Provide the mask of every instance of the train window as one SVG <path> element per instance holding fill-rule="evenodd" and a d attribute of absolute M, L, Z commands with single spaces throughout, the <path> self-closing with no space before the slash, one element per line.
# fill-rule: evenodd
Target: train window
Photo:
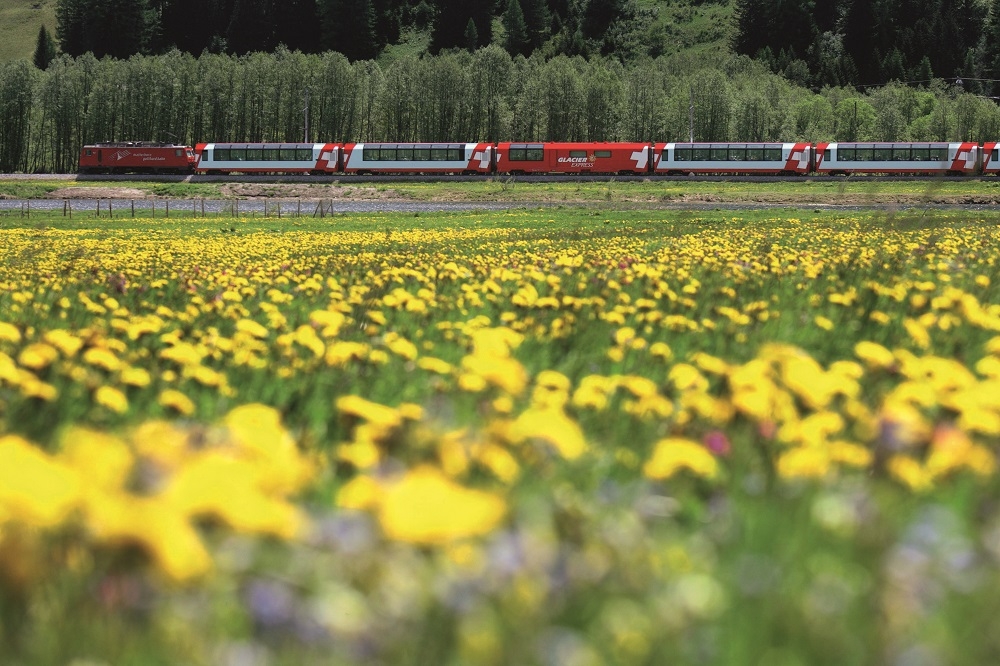
<path fill-rule="evenodd" d="M 313 161 L 313 150 L 310 148 L 299 148 L 296 150 L 297 156 L 297 161 Z"/>
<path fill-rule="evenodd" d="M 460 147 L 449 147 L 447 151 L 447 157 L 448 161 L 462 161 L 463 157 L 462 153 L 465 151 Z"/>
<path fill-rule="evenodd" d="M 379 147 L 370 147 L 366 146 L 363 150 L 363 155 L 362 157 L 363 161 L 378 161 L 379 157 Z"/>
<path fill-rule="evenodd" d="M 181 149 L 176 149 L 175 152 L 175 157 L 181 157 L 183 153 L 183 150 Z"/>
<path fill-rule="evenodd" d="M 1000 161 L 1000 148 L 996 149 L 994 149 L 992 153 L 992 160 L 996 161 Z"/>
<path fill-rule="evenodd" d="M 413 159 L 420 161 L 430 161 L 430 147 L 418 147 L 413 149 Z"/>
<path fill-rule="evenodd" d="M 229 152 L 229 161 L 246 161 L 246 149 L 239 149 L 231 148 Z"/>
<path fill-rule="evenodd" d="M 529 146 L 526 150 L 526 154 L 525 159 L 529 161 L 544 161 L 544 149 L 540 146 Z"/>
<path fill-rule="evenodd" d="M 688 148 L 674 148 L 674 161 L 691 161 L 692 157 L 692 149 Z M 661 159 L 665 160 L 669 160 L 668 151 L 664 149 Z"/>
<path fill-rule="evenodd" d="M 413 160 L 414 150 L 412 147 L 403 148 L 401 147 L 397 149 L 397 161 L 409 161 Z"/>
<path fill-rule="evenodd" d="M 764 158 L 764 150 L 761 146 L 760 148 L 755 147 L 753 148 L 748 148 L 746 152 L 746 159 L 749 161 L 762 161 Z"/>
<path fill-rule="evenodd" d="M 824 150 L 823 157 L 824 160 L 829 161 L 831 158 L 831 150 L 828 148 Z"/>
<path fill-rule="evenodd" d="M 782 161 L 782 149 L 779 147 L 772 148 L 765 148 L 764 153 L 764 159 L 767 161 Z"/>
<path fill-rule="evenodd" d="M 914 161 L 928 161 L 930 158 L 930 148 L 912 148 L 911 159 Z"/>
<path fill-rule="evenodd" d="M 884 147 L 873 148 L 873 157 L 874 161 L 890 161 L 892 158 L 892 149 Z"/>
<path fill-rule="evenodd" d="M 522 161 L 526 160 L 526 148 L 514 148 L 512 147 L 509 152 L 508 158 L 512 161 Z"/>
<path fill-rule="evenodd" d="M 842 147 L 838 149 L 838 161 L 855 161 L 856 152 L 856 148 L 850 148 Z"/>
<path fill-rule="evenodd" d="M 93 154 L 92 150 L 88 150 L 90 149 L 86 150 L 86 155 L 88 156 L 92 156 Z"/>
<path fill-rule="evenodd" d="M 396 147 L 382 147 L 379 151 L 379 161 L 396 161 Z"/>
<path fill-rule="evenodd" d="M 594 152 L 596 158 L 609 158 L 613 155 L 611 150 L 598 150 Z"/>
<path fill-rule="evenodd" d="M 746 148 L 728 148 L 728 160 L 733 161 L 746 161 Z"/>
<path fill-rule="evenodd" d="M 892 148 L 892 161 L 909 161 L 911 158 L 911 152 L 909 147 L 896 146 Z"/>
<path fill-rule="evenodd" d="M 944 146 L 933 146 L 929 148 L 929 159 L 936 161 L 947 161 L 947 148 Z"/>
<path fill-rule="evenodd" d="M 863 162 L 864 161 L 873 161 L 875 158 L 875 150 L 872 148 L 855 148 L 855 161 Z"/>
<path fill-rule="evenodd" d="M 294 147 L 285 147 L 283 146 L 279 148 L 279 157 L 281 161 L 295 161 L 296 157 L 296 151 Z"/>
<path fill-rule="evenodd" d="M 692 157 L 694 161 L 708 161 L 711 156 L 711 150 L 707 147 L 696 147 L 692 149 Z"/>
<path fill-rule="evenodd" d="M 569 150 L 569 157 L 574 158 L 586 158 L 587 154 L 585 150 Z"/>
<path fill-rule="evenodd" d="M 214 160 L 220 162 L 229 161 L 229 149 L 215 148 L 214 151 Z"/>
<path fill-rule="evenodd" d="M 447 161 L 448 157 L 448 152 L 447 148 L 439 147 L 432 147 L 430 151 L 432 161 Z"/>
<path fill-rule="evenodd" d="M 261 148 L 249 148 L 246 153 L 248 161 L 261 161 L 262 156 L 262 152 Z"/>
<path fill-rule="evenodd" d="M 710 153 L 711 151 L 711 161 L 727 161 L 729 152 L 727 148 L 723 147 L 712 147 Z"/>

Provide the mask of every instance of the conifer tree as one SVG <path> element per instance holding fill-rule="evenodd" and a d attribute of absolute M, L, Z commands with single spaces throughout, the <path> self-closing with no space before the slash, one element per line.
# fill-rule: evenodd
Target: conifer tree
<path fill-rule="evenodd" d="M 513 56 L 520 54 L 527 56 L 532 48 L 528 37 L 526 24 L 522 9 L 518 0 L 509 0 L 504 16 L 503 22 L 506 32 L 506 38 L 505 49 Z"/>
<path fill-rule="evenodd" d="M 476 28 L 474 20 L 470 17 L 465 30 L 465 45 L 467 50 L 474 52 L 478 45 L 478 32 Z"/>
<path fill-rule="evenodd" d="M 551 15 L 545 0 L 521 0 L 521 7 L 526 27 L 527 36 L 532 48 L 536 49 L 542 46 L 548 36 L 551 20 Z"/>
<path fill-rule="evenodd" d="M 34 65 L 39 69 L 43 70 L 47 69 L 49 64 L 56 57 L 56 46 L 46 27 L 43 24 L 40 28 L 36 42 L 36 46 L 33 59 Z"/>

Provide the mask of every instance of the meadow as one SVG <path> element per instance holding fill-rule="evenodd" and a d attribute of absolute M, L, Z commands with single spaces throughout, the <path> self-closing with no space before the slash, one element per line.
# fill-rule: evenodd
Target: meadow
<path fill-rule="evenodd" d="M 13 665 L 302 664 L 732 664 L 983 664 L 1000 662 L 1000 511 L 997 457 L 1000 435 L 1000 228 L 993 212 L 666 211 L 560 208 L 508 212 L 261 219 L 0 217 L 0 663 Z"/>

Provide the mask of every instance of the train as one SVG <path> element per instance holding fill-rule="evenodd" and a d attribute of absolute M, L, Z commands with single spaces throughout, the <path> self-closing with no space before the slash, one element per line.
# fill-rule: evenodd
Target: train
<path fill-rule="evenodd" d="M 82 147 L 79 164 L 80 173 L 165 173 L 211 175 L 241 174 L 380 175 L 481 175 L 582 174 L 639 176 L 722 175 L 833 175 L 876 174 L 925 176 L 936 175 L 966 176 L 1000 173 L 1000 141 L 994 142 L 687 142 L 501 142 L 433 143 L 200 143 L 195 146 L 141 142 L 100 143 Z"/>

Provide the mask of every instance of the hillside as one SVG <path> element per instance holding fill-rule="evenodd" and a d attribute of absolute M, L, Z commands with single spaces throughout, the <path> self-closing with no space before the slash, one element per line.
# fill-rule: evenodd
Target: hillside
<path fill-rule="evenodd" d="M 20 58 L 31 58 L 34 51 L 39 28 L 43 23 L 54 36 L 56 26 L 55 15 L 56 0 L 0 0 L 0 63 Z"/>
<path fill-rule="evenodd" d="M 733 0 L 633 0 L 638 14 L 626 43 L 630 52 L 623 54 L 624 59 L 689 51 L 693 53 L 717 53 L 728 48 L 732 25 Z M 55 7 L 58 0 L 0 0 L 0 62 L 32 57 L 39 26 L 44 24 L 55 37 Z M 398 39 L 388 44 L 377 57 L 384 64 L 404 55 L 419 55 L 427 51 L 431 41 L 431 29 L 406 24 L 413 10 L 406 10 L 401 24 Z M 502 14 L 493 18 L 493 42 L 502 44 L 505 37 Z M 547 56 L 559 51 L 560 46 L 551 40 L 540 48 Z"/>

